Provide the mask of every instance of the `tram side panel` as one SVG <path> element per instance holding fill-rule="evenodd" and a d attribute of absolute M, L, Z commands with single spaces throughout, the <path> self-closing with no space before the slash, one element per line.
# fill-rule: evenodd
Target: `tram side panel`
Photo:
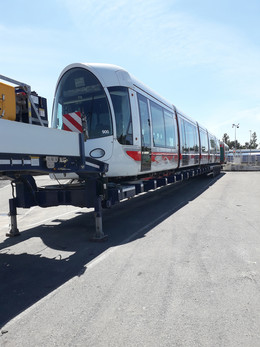
<path fill-rule="evenodd" d="M 154 171 L 174 169 L 178 168 L 178 145 L 177 124 L 175 116 L 173 109 L 166 108 L 166 106 L 157 104 L 153 101 L 150 101 L 150 106 L 152 125 L 152 167 Z"/>
<path fill-rule="evenodd" d="M 209 133 L 208 134 L 209 141 L 210 155 L 210 164 L 220 164 L 220 147 L 218 139 L 213 135 Z"/>
<path fill-rule="evenodd" d="M 196 166 L 200 164 L 200 149 L 198 129 L 196 123 L 183 115 L 179 112 L 177 112 L 179 128 L 179 134 L 180 144 L 179 142 L 180 150 L 180 167 L 184 168 L 187 167 Z"/>
<path fill-rule="evenodd" d="M 114 124 L 114 139 L 113 154 L 109 160 L 109 171 L 108 176 L 112 177 L 123 176 L 135 176 L 139 174 L 141 170 L 141 142 L 140 129 L 139 114 L 135 91 L 131 89 L 125 88 L 124 92 L 128 94 L 124 96 L 124 100 L 120 100 L 120 91 L 115 87 L 109 88 L 111 102 L 110 106 Z M 121 89 L 121 97 L 123 94 L 123 89 Z M 129 107 L 126 107 L 127 102 Z"/>
<path fill-rule="evenodd" d="M 158 172 L 174 169 L 178 167 L 178 137 L 176 120 L 173 110 L 165 105 L 163 105 L 144 92 L 136 88 L 136 90 L 129 89 L 133 134 L 133 145 L 123 145 L 119 143 L 118 134 L 118 121 L 115 131 L 117 139 L 114 146 L 114 153 L 109 162 L 110 166 L 110 171 L 109 175 L 113 176 L 116 171 L 124 176 Z M 123 160 L 125 154 L 129 157 L 124 160 L 125 168 L 118 161 L 119 157 Z M 114 113 L 116 118 L 115 104 L 113 105 Z M 127 174 L 124 169 L 128 168 Z M 118 170 L 115 170 L 117 166 Z"/>
<path fill-rule="evenodd" d="M 199 125 L 198 125 L 200 141 L 200 163 L 201 165 L 205 165 L 209 164 L 210 160 L 209 146 L 209 142 L 207 130 Z"/>
<path fill-rule="evenodd" d="M 215 136 L 216 142 L 216 155 L 217 153 L 216 157 L 216 161 L 219 165 L 221 163 L 220 148 L 220 142 Z"/>
<path fill-rule="evenodd" d="M 169 105 L 164 104 L 142 91 L 136 88 L 137 92 L 138 114 L 133 120 L 140 123 L 141 151 L 141 173 L 150 172 L 156 172 L 170 170 L 174 169 L 178 167 L 178 139 L 177 126 L 173 108 Z"/>

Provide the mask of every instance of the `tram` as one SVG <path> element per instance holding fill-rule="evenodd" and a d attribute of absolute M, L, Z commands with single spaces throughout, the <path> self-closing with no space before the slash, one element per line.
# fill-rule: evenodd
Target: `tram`
<path fill-rule="evenodd" d="M 63 70 L 58 80 L 55 93 L 52 118 L 52 127 L 69 131 L 83 132 L 85 137 L 85 155 L 97 159 L 109 164 L 109 169 L 105 176 L 109 177 L 117 177 L 140 176 L 191 167 L 215 164 L 220 163 L 220 141 L 204 127 L 194 120 L 184 114 L 171 103 L 150 89 L 122 68 L 117 66 L 104 64 L 92 64 L 76 63 L 68 66 Z"/>

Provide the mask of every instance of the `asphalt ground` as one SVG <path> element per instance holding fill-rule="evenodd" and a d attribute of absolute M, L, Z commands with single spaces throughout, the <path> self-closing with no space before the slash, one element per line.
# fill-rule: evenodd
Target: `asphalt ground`
<path fill-rule="evenodd" d="M 260 282 L 259 275 L 260 253 L 260 172 L 230 172 L 213 179 L 198 177 L 182 183 L 166 187 L 130 200 L 104 212 L 104 229 L 110 237 L 106 243 L 92 243 L 88 240 L 94 231 L 94 219 L 92 210 L 66 206 L 44 209 L 34 207 L 29 210 L 18 209 L 18 226 L 22 234 L 15 238 L 6 238 L 5 233 L 8 229 L 8 200 L 11 196 L 11 188 L 1 181 L 0 196 L 0 346 L 208 346 L 260 346 Z M 46 177 L 38 178 L 40 183 L 46 184 Z"/>

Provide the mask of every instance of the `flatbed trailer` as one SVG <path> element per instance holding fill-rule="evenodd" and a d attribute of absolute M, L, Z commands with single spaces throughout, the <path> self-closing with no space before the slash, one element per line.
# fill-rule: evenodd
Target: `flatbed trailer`
<path fill-rule="evenodd" d="M 221 168 L 220 164 L 212 164 L 183 169 L 175 171 L 161 172 L 149 177 L 125 179 L 120 181 L 110 181 L 106 176 L 109 164 L 85 155 L 84 134 L 45 127 L 31 94 L 31 88 L 27 85 L 0 75 L 0 78 L 19 85 L 27 95 L 28 101 L 28 112 L 32 112 L 30 107 L 35 110 L 34 116 L 39 118 L 33 122 L 29 115 L 27 123 L 0 118 L 0 178 L 9 179 L 13 188 L 12 197 L 9 201 L 9 211 L 11 222 L 11 226 L 7 236 L 15 236 L 19 235 L 17 223 L 17 208 L 29 208 L 33 206 L 47 207 L 63 205 L 72 205 L 81 207 L 94 208 L 95 224 L 95 231 L 92 240 L 101 242 L 107 238 L 103 231 L 102 220 L 102 209 L 110 207 L 119 203 L 123 200 L 132 198 L 136 195 L 203 174 L 218 174 Z M 76 173 L 78 177 L 77 183 L 73 182 L 43 187 L 38 187 L 34 178 L 38 175 L 49 175 L 62 174 L 66 176 L 71 173 Z M 3 94 L 2 99 L 5 99 Z"/>
<path fill-rule="evenodd" d="M 73 205 L 83 207 L 95 207 L 97 238 L 102 238 L 101 201 L 105 199 L 106 187 L 104 175 L 108 170 L 108 164 L 102 162 L 96 159 L 85 156 L 84 147 L 84 139 L 83 134 L 74 133 L 28 124 L 14 122 L 2 119 L 0 122 L 0 177 L 11 180 L 13 188 L 13 198 L 9 200 L 9 204 L 11 221 L 11 228 L 7 236 L 15 236 L 19 234 L 16 217 L 17 213 L 16 211 L 17 207 L 25 208 L 29 208 L 36 205 L 44 207 L 63 205 Z M 43 188 L 37 187 L 34 177 L 38 175 L 61 174 L 67 174 L 72 172 L 77 174 L 79 178 L 79 184 L 65 184 Z M 45 138 L 48 141 L 38 141 Z"/>

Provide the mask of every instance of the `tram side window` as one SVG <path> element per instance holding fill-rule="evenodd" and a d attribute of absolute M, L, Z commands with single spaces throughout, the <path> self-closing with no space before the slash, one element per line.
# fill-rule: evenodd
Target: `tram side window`
<path fill-rule="evenodd" d="M 197 126 L 195 126 L 193 127 L 195 142 L 195 146 L 194 148 L 196 153 L 200 152 L 199 151 L 199 143 L 198 130 Z"/>
<path fill-rule="evenodd" d="M 210 140 L 210 152 L 211 154 L 215 154 L 216 152 L 216 145 L 215 141 L 213 137 L 211 137 Z"/>
<path fill-rule="evenodd" d="M 182 118 L 181 120 L 181 131 L 182 147 L 182 152 L 187 152 L 188 150 L 188 146 L 187 142 L 188 142 L 185 124 L 186 123 Z"/>
<path fill-rule="evenodd" d="M 152 120 L 153 138 L 153 142 L 155 147 L 165 147 L 165 128 L 164 121 L 163 108 L 160 106 L 151 101 L 150 103 Z"/>
<path fill-rule="evenodd" d="M 165 128 L 166 140 L 166 147 L 169 147 L 176 148 L 176 140 L 175 129 L 175 125 L 173 117 L 173 114 L 165 110 L 164 111 Z"/>
<path fill-rule="evenodd" d="M 202 153 L 208 153 L 208 142 L 207 135 L 204 131 L 200 131 L 201 148 Z"/>
<path fill-rule="evenodd" d="M 150 132 L 150 119 L 149 115 L 148 102 L 147 98 L 146 98 L 140 94 L 138 94 L 138 100 L 140 116 L 141 127 L 142 137 L 142 146 L 145 147 L 151 147 Z"/>
<path fill-rule="evenodd" d="M 216 142 L 216 153 L 219 154 L 220 154 L 220 145 L 218 141 L 216 140 L 215 144 Z"/>
<path fill-rule="evenodd" d="M 117 140 L 120 144 L 127 145 L 133 145 L 133 139 L 132 120 L 130 106 L 129 95 L 127 87 L 110 87 L 109 90 L 113 105 L 116 123 Z"/>
<path fill-rule="evenodd" d="M 189 148 L 191 151 L 195 151 L 196 142 L 195 139 L 195 133 L 194 131 L 195 127 L 191 124 L 187 122 L 186 123 L 186 127 L 185 125 L 186 131 L 186 136 L 187 134 Z"/>

